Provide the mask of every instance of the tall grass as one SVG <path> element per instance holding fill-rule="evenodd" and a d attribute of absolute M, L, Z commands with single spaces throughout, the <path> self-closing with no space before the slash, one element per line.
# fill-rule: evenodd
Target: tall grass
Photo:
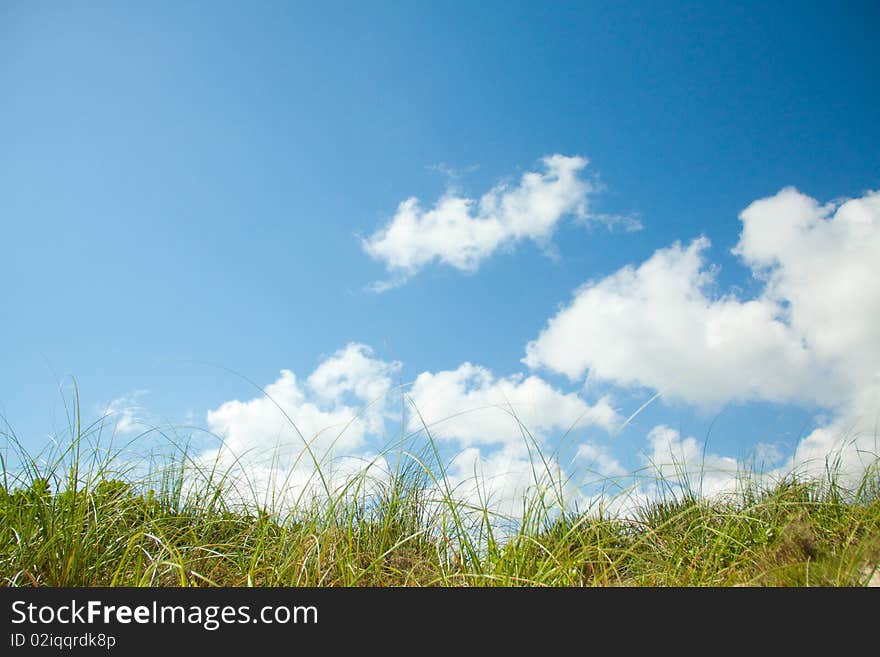
<path fill-rule="evenodd" d="M 625 507 L 605 498 L 586 511 L 574 511 L 563 499 L 565 488 L 540 475 L 547 462 L 537 453 L 535 482 L 547 481 L 524 497 L 516 522 L 497 514 L 486 499 L 465 501 L 449 479 L 429 430 L 422 444 L 398 448 L 394 469 L 378 479 L 366 468 L 335 485 L 327 478 L 320 494 L 301 495 L 274 508 L 258 495 L 244 495 L 229 471 L 191 458 L 183 445 L 157 459 L 130 459 L 125 445 L 115 447 L 100 422 L 83 427 L 76 409 L 71 420 L 71 438 L 67 443 L 35 456 L 28 453 L 10 430 L 5 432 L 0 493 L 0 582 L 9 586 L 666 586 L 778 585 L 785 586 L 860 586 L 875 578 L 880 557 L 880 473 L 876 462 L 856 485 L 845 486 L 832 470 L 821 478 L 788 477 L 772 483 L 744 472 L 736 492 L 721 499 L 700 496 L 699 481 L 655 481 L 656 496 Z"/>

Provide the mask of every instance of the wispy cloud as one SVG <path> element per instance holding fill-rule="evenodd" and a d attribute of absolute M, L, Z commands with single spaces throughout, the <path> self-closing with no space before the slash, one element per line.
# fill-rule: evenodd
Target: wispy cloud
<path fill-rule="evenodd" d="M 637 232 L 643 229 L 643 224 L 638 213 L 620 214 L 598 213 L 590 213 L 585 220 L 588 223 L 605 225 L 609 230 L 620 228 L 627 232 Z"/>
<path fill-rule="evenodd" d="M 102 416 L 106 422 L 112 426 L 115 434 L 120 436 L 129 435 L 144 431 L 149 427 L 144 415 L 144 410 L 139 401 L 143 396 L 150 394 L 148 390 L 140 389 L 114 399 L 101 409 Z"/>

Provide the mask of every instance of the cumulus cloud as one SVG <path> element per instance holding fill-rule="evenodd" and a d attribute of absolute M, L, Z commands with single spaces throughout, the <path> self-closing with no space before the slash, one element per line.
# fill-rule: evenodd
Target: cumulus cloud
<path fill-rule="evenodd" d="M 387 420 L 399 418 L 393 380 L 401 364 L 378 359 L 368 346 L 351 343 L 323 361 L 303 381 L 287 369 L 259 395 L 247 400 L 229 400 L 207 414 L 208 428 L 223 439 L 222 446 L 205 451 L 198 460 L 203 466 L 225 472 L 246 494 L 256 494 L 261 503 L 287 504 L 301 497 L 331 493 L 357 475 L 365 473 L 374 485 L 388 480 L 389 464 L 378 449 L 388 447 L 385 430 Z M 526 434 L 541 443 L 549 434 L 594 427 L 609 431 L 620 419 L 606 397 L 589 404 L 574 393 L 564 393 L 536 376 L 495 377 L 488 369 L 466 363 L 454 370 L 420 374 L 407 393 L 432 433 L 446 448 L 448 482 L 458 500 L 477 505 L 481 500 L 494 511 L 508 513 L 547 476 L 543 461 L 535 471 Z M 418 434 L 423 426 L 417 413 L 409 413 L 408 428 Z"/>
<path fill-rule="evenodd" d="M 743 302 L 732 296 L 712 299 L 710 290 L 714 282 L 714 271 L 705 267 L 703 253 L 710 244 L 706 238 L 698 238 L 685 247 L 677 243 L 659 251 L 637 268 L 627 267 L 598 282 L 588 284 L 577 291 L 571 304 L 550 320 L 538 339 L 527 344 L 525 363 L 532 367 L 544 366 L 564 374 L 574 380 L 589 372 L 590 378 L 627 386 L 641 385 L 663 391 L 665 395 L 699 403 L 717 403 L 737 399 L 789 399 L 803 392 L 803 378 L 814 379 L 808 352 L 791 328 L 779 318 L 780 307 L 768 298 Z"/>
<path fill-rule="evenodd" d="M 736 489 L 738 481 L 739 462 L 734 458 L 707 453 L 704 446 L 693 437 L 682 437 L 678 431 L 665 425 L 658 425 L 651 430 L 647 437 L 650 450 L 642 455 L 643 461 L 663 482 L 688 486 L 695 492 L 708 497 L 712 497 L 722 493 L 732 492 Z"/>
<path fill-rule="evenodd" d="M 381 290 L 405 280 L 432 262 L 437 261 L 464 271 L 475 271 L 482 261 L 500 248 L 525 240 L 547 243 L 563 216 L 574 215 L 582 219 L 587 219 L 588 196 L 593 189 L 590 183 L 579 175 L 587 165 L 587 159 L 556 154 L 541 159 L 544 170 L 524 173 L 516 187 L 501 183 L 477 200 L 448 192 L 429 209 L 423 208 L 416 197 L 401 202 L 394 216 L 387 224 L 364 240 L 362 246 L 371 257 L 382 262 L 394 277 L 392 281 L 378 284 L 375 289 Z M 636 225 L 631 221 L 625 224 L 631 228 Z"/>
<path fill-rule="evenodd" d="M 231 400 L 206 413 L 209 430 L 224 439 L 221 447 L 204 452 L 200 458 L 202 464 L 228 473 L 231 480 L 246 481 L 245 486 L 262 494 L 289 498 L 311 488 L 317 489 L 329 480 L 339 485 L 359 469 L 370 468 L 373 473 L 387 471 L 385 461 L 366 443 L 369 436 L 382 434 L 388 403 L 387 396 L 393 385 L 392 376 L 399 365 L 374 358 L 371 348 L 353 342 L 326 359 L 302 383 L 291 370 L 283 370 L 274 382 L 265 387 L 265 393 L 247 401 Z"/>
<path fill-rule="evenodd" d="M 409 418 L 410 429 L 418 432 L 424 422 L 434 437 L 443 440 L 453 440 L 463 446 L 486 445 L 504 445 L 511 449 L 525 450 L 531 438 L 540 441 L 551 432 L 560 433 L 593 425 L 609 431 L 619 422 L 619 417 L 606 396 L 590 405 L 575 393 L 564 393 L 537 376 L 495 377 L 488 369 L 466 362 L 454 370 L 425 372 L 418 376 L 409 394 L 418 412 Z"/>
<path fill-rule="evenodd" d="M 549 508 L 578 495 L 577 491 L 567 479 L 558 463 L 552 457 L 544 461 L 536 457 L 532 458 L 513 447 L 507 446 L 487 452 L 477 447 L 469 447 L 459 452 L 447 466 L 446 472 L 449 489 L 455 499 L 477 510 L 485 509 L 494 514 L 513 519 L 520 518 L 528 501 L 541 497 Z"/>
<path fill-rule="evenodd" d="M 579 500 L 580 492 L 553 455 L 563 435 L 573 440 L 587 430 L 612 431 L 622 420 L 606 396 L 590 404 L 574 392 L 563 392 L 537 376 L 516 375 L 497 378 L 489 369 L 466 362 L 454 370 L 421 373 L 413 384 L 408 395 L 416 410 L 408 419 L 409 430 L 420 433 L 425 427 L 439 443 L 459 450 L 445 468 L 449 486 L 458 500 L 503 516 L 516 517 L 522 513 L 524 501 L 543 494 L 546 504 L 553 505 L 560 500 Z M 623 469 L 606 451 L 597 449 L 597 461 L 611 472 L 622 473 Z M 579 454 L 586 454 L 586 447 L 582 445 Z"/>
<path fill-rule="evenodd" d="M 880 205 L 880 194 L 872 192 L 840 204 L 823 204 L 788 187 L 772 197 L 756 201 L 741 213 L 742 233 L 734 251 L 764 285 L 761 293 L 752 299 L 739 299 L 733 292 L 715 296 L 716 270 L 704 261 L 709 241 L 703 236 L 685 246 L 678 243 L 658 251 L 638 267 L 627 267 L 601 280 L 584 285 L 526 349 L 525 362 L 531 367 L 545 367 L 576 379 L 584 376 L 625 386 L 645 386 L 692 403 L 711 404 L 752 400 L 811 402 L 836 410 L 836 418 L 806 438 L 798 447 L 795 464 L 824 460 L 830 450 L 849 444 L 843 459 L 851 467 L 876 454 L 876 423 L 880 393 Z"/>
<path fill-rule="evenodd" d="M 307 380 L 308 387 L 322 400 L 332 402 L 351 395 L 362 403 L 372 403 L 381 401 L 393 386 L 393 377 L 401 365 L 396 362 L 387 362 L 374 358 L 372 350 L 365 345 L 352 343 L 345 348 L 337 352 L 331 357 L 323 361 L 312 373 Z"/>
<path fill-rule="evenodd" d="M 289 445 L 300 451 L 308 444 L 313 450 L 324 451 L 333 446 L 345 451 L 360 447 L 368 431 L 379 429 L 381 418 L 378 408 L 363 410 L 356 402 L 366 406 L 375 390 L 389 390 L 391 383 L 385 372 L 389 365 L 377 360 L 363 368 L 362 358 L 370 360 L 368 348 L 362 345 L 349 345 L 319 366 L 305 382 L 301 383 L 291 370 L 282 370 L 277 380 L 265 387 L 265 394 L 246 401 L 232 400 L 207 413 L 207 423 L 210 430 L 223 437 L 225 447 L 234 452 L 263 451 Z M 351 403 L 346 403 L 345 395 L 352 392 Z M 368 371 L 375 376 L 371 379 L 366 378 Z M 351 370 L 344 370 L 346 365 L 354 366 Z"/>
<path fill-rule="evenodd" d="M 579 445 L 574 458 L 574 462 L 589 471 L 594 472 L 604 477 L 619 477 L 628 473 L 616 458 L 611 455 L 606 447 L 589 442 L 586 442 Z"/>
<path fill-rule="evenodd" d="M 591 512 L 630 517 L 638 516 L 643 509 L 661 499 L 667 499 L 671 496 L 680 499 L 688 492 L 707 499 L 721 499 L 738 491 L 742 480 L 743 465 L 735 458 L 712 453 L 692 436 L 683 437 L 679 431 L 662 424 L 652 428 L 646 436 L 646 448 L 638 453 L 644 469 L 634 472 L 625 472 L 603 447 L 587 444 L 580 448 L 577 461 L 596 461 L 600 475 L 603 464 L 609 479 L 589 482 L 578 492 L 580 505 Z M 750 472 L 751 480 L 770 475 Z"/>

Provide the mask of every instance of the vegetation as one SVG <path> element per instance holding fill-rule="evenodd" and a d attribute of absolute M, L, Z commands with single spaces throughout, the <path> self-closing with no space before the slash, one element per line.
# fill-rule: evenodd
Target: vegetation
<path fill-rule="evenodd" d="M 524 503 L 522 516 L 512 525 L 491 511 L 455 500 L 440 468 L 427 468 L 428 458 L 412 457 L 383 483 L 365 481 L 366 474 L 351 477 L 342 487 L 279 512 L 253 503 L 231 501 L 229 481 L 215 472 L 197 471 L 185 451 L 140 475 L 116 452 L 89 442 L 89 431 L 74 430 L 74 439 L 53 458 L 31 458 L 8 433 L 0 492 L 0 583 L 9 586 L 656 586 L 806 585 L 861 586 L 875 578 L 880 557 L 880 470 L 870 467 L 859 485 L 846 487 L 831 473 L 821 479 L 789 478 L 772 483 L 745 476 L 737 494 L 723 498 L 702 499 L 686 486 L 660 486 L 663 493 L 623 514 L 563 511 L 539 491 Z"/>

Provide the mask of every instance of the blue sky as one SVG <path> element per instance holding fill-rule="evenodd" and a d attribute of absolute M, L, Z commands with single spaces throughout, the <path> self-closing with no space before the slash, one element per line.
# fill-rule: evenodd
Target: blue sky
<path fill-rule="evenodd" d="M 208 414 L 259 395 L 226 367 L 266 386 L 290 369 L 301 392 L 329 417 L 358 405 L 355 374 L 341 370 L 331 391 L 306 388 L 309 375 L 336 354 L 383 364 L 357 371 L 398 383 L 478 365 L 485 380 L 464 379 L 449 402 L 492 398 L 508 380 L 527 406 L 534 391 L 515 387 L 533 376 L 552 391 L 539 415 L 574 395 L 591 410 L 604 398 L 618 417 L 580 427 L 573 441 L 630 469 L 639 466 L 665 428 L 679 433 L 674 448 L 691 436 L 719 458 L 746 458 L 759 442 L 776 446 L 781 464 L 812 431 L 833 433 L 876 415 L 876 354 L 865 337 L 877 326 L 876 265 L 862 252 L 877 242 L 880 131 L 875 33 L 880 11 L 870 3 L 553 3 L 93 3 L 4 2 L 0 8 L 0 313 L 0 411 L 26 446 L 36 450 L 65 423 L 57 380 L 76 377 L 86 416 L 113 404 L 147 423 L 198 424 L 249 441 L 258 407 L 225 423 Z M 462 269 L 436 243 L 453 215 L 434 213 L 441 231 L 427 234 L 426 216 L 447 198 L 468 199 L 455 220 L 466 233 L 482 221 L 500 233 Z M 546 189 L 552 207 L 539 228 L 529 224 L 538 205 L 527 199 L 515 213 L 479 210 L 481 197 L 525 199 L 527 177 L 551 186 L 551 155 L 585 158 L 566 189 Z M 856 262 L 846 307 L 833 308 L 838 293 L 806 276 L 800 256 L 841 272 L 839 262 Z M 615 360 L 592 322 L 619 301 L 628 314 L 601 326 L 635 341 Z M 739 317 L 725 327 L 737 344 L 715 363 L 716 346 L 689 349 L 713 332 L 715 312 Z M 419 199 L 414 240 L 381 239 L 409 198 Z M 448 453 L 477 448 L 485 459 L 508 448 L 507 438 L 474 442 L 449 428 Z M 824 294 L 835 313 L 861 329 L 825 344 L 833 320 L 806 306 Z M 394 429 L 383 415 L 350 448 L 358 454 Z M 772 227 L 812 223 L 832 234 L 821 249 L 800 228 L 779 238 Z M 779 202 L 755 209 L 753 240 L 743 244 L 741 214 L 752 202 L 773 197 Z M 543 356 L 522 360 L 555 317 L 568 327 L 542 342 Z M 621 432 L 614 427 L 659 390 L 664 395 Z M 627 281 L 608 277 L 654 258 L 658 267 Z M 427 259 L 413 270 L 393 266 L 416 249 Z M 847 216 L 867 216 L 867 234 L 844 229 Z M 735 380 L 716 396 L 699 394 L 718 377 Z M 565 312 L 582 290 L 585 313 Z M 551 445 L 560 429 L 550 421 L 542 436 Z M 370 289 L 378 280 L 397 284 L 381 294 Z M 837 204 L 818 213 L 802 200 Z M 803 385 L 781 384 L 782 368 Z M 373 350 L 341 352 L 352 342 Z M 775 196 L 792 185 L 801 195 Z M 661 308 L 683 320 L 657 318 Z M 697 287 L 676 297 L 685 281 Z M 710 243 L 687 250 L 702 235 Z"/>

